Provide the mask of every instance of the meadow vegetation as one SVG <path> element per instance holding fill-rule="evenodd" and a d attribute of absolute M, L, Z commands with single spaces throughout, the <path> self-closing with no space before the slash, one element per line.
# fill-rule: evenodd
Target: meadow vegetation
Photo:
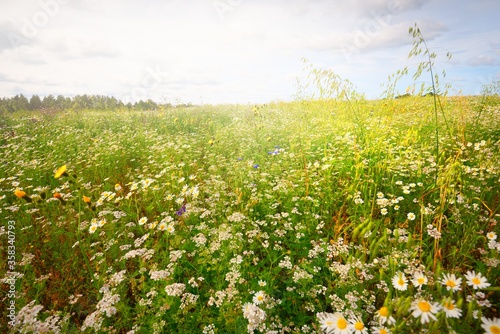
<path fill-rule="evenodd" d="M 210 106 L 143 111 L 99 112 L 15 113 L 2 115 L 0 179 L 2 258 L 7 256 L 7 221 L 15 221 L 17 321 L 11 332 L 218 333 L 319 333 L 330 330 L 334 333 L 472 333 L 484 331 L 482 325 L 498 326 L 500 261 L 498 237 L 500 170 L 500 106 L 495 95 L 487 97 L 452 97 L 440 99 L 448 125 L 438 123 L 440 152 L 436 157 L 433 97 L 415 97 L 374 101 L 329 99 L 252 106 Z M 7 290 L 8 269 L 2 265 L 3 291 Z M 7 310 L 3 308 L 0 324 L 7 331 Z M 7 294 L 1 293 L 2 303 L 7 304 Z"/>

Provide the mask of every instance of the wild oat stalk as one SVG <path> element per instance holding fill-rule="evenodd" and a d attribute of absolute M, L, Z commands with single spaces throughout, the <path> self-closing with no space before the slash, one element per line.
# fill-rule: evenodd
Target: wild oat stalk
<path fill-rule="evenodd" d="M 433 69 L 434 61 L 437 56 L 435 52 L 430 52 L 423 36 L 416 23 L 415 26 L 409 28 L 409 32 L 414 39 L 413 44 L 413 48 L 409 54 L 409 58 L 423 54 L 423 56 L 427 58 L 427 61 L 420 62 L 412 78 L 416 81 L 422 75 L 424 71 L 429 72 L 431 80 L 431 86 L 426 90 L 424 84 L 421 85 L 420 94 L 427 94 L 432 93 L 434 109 L 435 125 L 436 162 L 439 163 L 439 141 L 438 108 L 438 101 L 439 103 L 439 108 L 448 131 L 450 130 L 440 101 L 438 95 L 446 95 L 449 87 L 445 86 L 445 89 L 442 93 L 439 88 L 439 75 L 434 73 Z M 448 52 L 446 56 L 450 60 L 452 55 Z M 446 75 L 444 70 L 442 71 L 443 79 Z M 436 181 L 437 179 L 437 173 L 436 175 Z"/>
<path fill-rule="evenodd" d="M 417 96 L 432 96 L 433 102 L 435 129 L 435 158 L 437 166 L 434 178 L 435 188 L 440 190 L 440 197 L 441 203 L 445 204 L 450 180 L 446 180 L 448 168 L 445 167 L 442 175 L 440 176 L 441 171 L 439 167 L 441 158 L 439 140 L 440 136 L 439 129 L 439 110 L 447 130 L 451 136 L 451 131 L 439 97 L 442 95 L 446 96 L 450 87 L 449 85 L 445 84 L 442 90 L 440 84 L 440 75 L 435 73 L 434 64 L 437 57 L 436 53 L 430 51 L 420 29 L 416 23 L 414 26 L 409 28 L 409 33 L 413 39 L 413 48 L 409 53 L 408 58 L 419 57 L 424 57 L 419 63 L 412 77 L 414 84 L 407 88 L 407 92 L 411 91 L 415 91 L 415 85 L 424 74 L 428 73 L 430 77 L 430 86 L 426 86 L 425 81 L 422 81 L 420 88 L 417 92 Z M 389 76 L 389 82 L 384 93 L 389 98 L 394 98 L 398 81 L 409 73 L 408 66 Z M 434 223 L 441 234 L 442 223 L 444 216 L 445 207 L 442 207 L 439 214 L 435 218 Z M 434 242 L 434 268 L 436 267 L 438 258 L 440 254 L 439 241 Z M 444 69 L 440 74 L 443 79 L 446 75 Z M 451 60 L 451 54 L 447 51 L 446 57 Z M 451 160 L 444 157 L 445 164 Z"/>
<path fill-rule="evenodd" d="M 448 132 L 450 132 L 450 128 L 443 109 L 439 96 L 446 96 L 450 87 L 450 84 L 445 84 L 442 91 L 440 84 L 440 75 L 434 71 L 434 62 L 437 57 L 436 53 L 430 51 L 419 27 L 415 24 L 414 26 L 409 28 L 409 33 L 413 39 L 413 47 L 407 57 L 410 58 L 421 56 L 425 58 L 418 65 L 416 70 L 412 77 L 415 82 L 425 73 L 428 72 L 431 80 L 431 85 L 427 87 L 423 81 L 417 93 L 418 96 L 425 96 L 432 95 L 433 101 L 435 124 L 435 152 L 436 162 L 439 163 L 440 156 L 439 143 L 439 125 L 438 108 L 440 111 Z M 383 93 L 387 98 L 394 98 L 396 94 L 396 86 L 400 79 L 408 75 L 409 71 L 408 66 L 389 76 L 389 81 Z M 415 90 L 415 84 L 408 88 L 407 92 Z M 451 59 L 452 56 L 450 52 L 446 52 L 447 59 Z M 445 78 L 446 73 L 443 69 L 441 73 L 442 78 Z M 438 176 L 438 169 L 435 176 L 436 183 Z"/>
<path fill-rule="evenodd" d="M 332 100 L 346 102 L 348 107 L 359 126 L 361 138 L 365 137 L 363 122 L 363 116 L 359 102 L 366 100 L 364 94 L 357 91 L 355 85 L 350 80 L 343 78 L 330 69 L 315 68 L 312 64 L 308 63 L 307 59 L 303 57 L 304 69 L 309 72 L 307 77 L 309 81 L 304 87 L 298 81 L 297 85 L 299 92 L 297 96 L 300 97 L 313 100 L 318 99 L 324 101 L 328 101 Z M 307 96 L 311 83 L 315 90 L 310 96 Z"/>

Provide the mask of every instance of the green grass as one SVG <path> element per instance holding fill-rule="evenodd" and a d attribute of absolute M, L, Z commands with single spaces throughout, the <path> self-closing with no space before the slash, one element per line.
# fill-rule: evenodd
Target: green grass
<path fill-rule="evenodd" d="M 274 103 L 256 108 L 248 106 L 210 106 L 146 111 L 58 113 L 52 115 L 16 113 L 1 116 L 0 177 L 1 257 L 8 258 L 8 221 L 15 221 L 16 295 L 17 327 L 8 327 L 7 307 L 1 307 L 0 332 L 35 332 L 44 326 L 63 333 L 83 332 L 150 333 L 244 333 L 248 332 L 321 333 L 321 315 L 339 312 L 350 321 L 361 320 L 372 334 L 380 325 L 375 313 L 385 305 L 396 322 L 385 325 L 394 333 L 482 333 L 481 318 L 498 318 L 500 294 L 499 240 L 488 240 L 487 232 L 499 234 L 500 172 L 500 108 L 498 100 L 460 97 L 442 98 L 444 123 L 436 123 L 433 97 L 392 100 L 329 100 Z M 420 298 L 439 305 L 449 297 L 462 312 L 459 318 L 447 318 L 442 308 L 429 323 L 422 324 L 409 308 Z M 491 286 L 475 291 L 464 276 L 470 270 L 483 275 Z M 448 291 L 440 281 L 449 272 L 462 279 L 459 291 Z M 405 291 L 396 290 L 391 281 L 401 271 L 409 281 Z M 10 304 L 8 280 L 2 280 L 0 298 L 4 306 Z M 420 271 L 428 280 L 420 289 L 410 281 Z M 66 164 L 67 174 L 54 179 L 54 171 Z M 0 267 L 1 278 L 12 277 L 6 265 Z M 261 304 L 251 304 L 259 291 L 264 292 Z M 23 199 L 14 195 L 17 188 L 27 193 Z M 253 310 L 266 317 L 255 318 Z M 90 226 L 100 224 L 92 234 Z M 436 139 L 440 150 L 436 157 Z"/>

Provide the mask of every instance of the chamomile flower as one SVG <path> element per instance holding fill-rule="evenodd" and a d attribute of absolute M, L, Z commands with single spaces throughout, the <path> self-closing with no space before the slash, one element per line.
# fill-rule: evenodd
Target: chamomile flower
<path fill-rule="evenodd" d="M 407 279 L 404 273 L 400 272 L 397 272 L 395 276 L 392 279 L 392 283 L 395 289 L 402 291 L 408 290 L 407 289 L 408 286 Z"/>
<path fill-rule="evenodd" d="M 462 314 L 462 310 L 456 306 L 456 305 L 455 301 L 450 298 L 445 298 L 442 303 L 443 311 L 444 311 L 447 318 L 460 318 Z"/>
<path fill-rule="evenodd" d="M 326 333 L 341 334 L 349 334 L 351 333 L 351 329 L 346 319 L 341 313 L 337 312 L 332 315 L 331 321 L 332 319 L 333 323 L 333 331 L 330 331 Z"/>
<path fill-rule="evenodd" d="M 414 213 L 411 212 L 407 214 L 407 219 L 411 221 L 415 220 L 416 216 Z"/>
<path fill-rule="evenodd" d="M 267 283 L 265 281 L 261 280 L 259 280 L 258 283 L 258 285 L 262 287 L 266 286 Z"/>
<path fill-rule="evenodd" d="M 368 330 L 361 319 L 358 317 L 354 317 L 351 321 L 350 328 L 351 326 L 351 333 L 358 334 L 368 334 Z"/>
<path fill-rule="evenodd" d="M 97 224 L 91 224 L 91 226 L 89 228 L 89 233 L 92 234 L 97 230 L 98 226 Z"/>
<path fill-rule="evenodd" d="M 317 314 L 317 315 L 320 325 L 320 326 L 324 333 L 333 333 L 335 329 L 335 320 L 332 313 L 321 312 Z"/>
<path fill-rule="evenodd" d="M 265 292 L 261 290 L 256 293 L 253 298 L 253 303 L 257 305 L 261 304 L 262 303 L 266 300 L 266 294 Z"/>
<path fill-rule="evenodd" d="M 492 232 L 488 232 L 486 235 L 487 239 L 490 241 L 495 241 L 497 238 L 497 234 L 495 232 L 491 231 Z"/>
<path fill-rule="evenodd" d="M 444 274 L 442 279 L 440 281 L 446 288 L 448 291 L 450 290 L 454 292 L 460 291 L 461 287 L 462 279 L 455 276 L 455 274 Z"/>
<path fill-rule="evenodd" d="M 102 227 L 106 224 L 106 220 L 105 219 L 101 219 L 97 221 L 97 223 L 98 227 Z"/>
<path fill-rule="evenodd" d="M 165 231 L 167 229 L 167 225 L 166 222 L 160 222 L 158 226 L 158 230 L 163 231 Z"/>
<path fill-rule="evenodd" d="M 467 284 L 475 289 L 482 289 L 486 288 L 491 285 L 490 284 L 485 277 L 483 277 L 481 273 L 475 273 L 475 271 L 467 271 L 465 277 L 467 280 Z"/>
<path fill-rule="evenodd" d="M 420 317 L 421 324 L 429 323 L 431 319 L 436 320 L 437 319 L 435 315 L 440 309 L 440 306 L 436 303 L 429 302 L 425 299 L 421 298 L 414 301 L 410 307 L 410 311 L 413 311 L 412 315 L 416 318 Z"/>
<path fill-rule="evenodd" d="M 167 231 L 172 234 L 175 232 L 175 228 L 173 224 L 168 224 L 166 228 L 166 232 Z"/>
<path fill-rule="evenodd" d="M 483 317 L 481 318 L 482 322 L 481 328 L 482 327 L 485 331 L 485 333 L 490 334 L 496 334 L 500 333 L 500 319 L 498 318 L 494 318 L 490 320 L 489 318 Z"/>
<path fill-rule="evenodd" d="M 148 218 L 147 217 L 143 217 L 141 218 L 140 218 L 138 222 L 140 226 L 141 225 L 144 225 L 148 220 Z"/>
<path fill-rule="evenodd" d="M 370 333 L 377 334 L 389 334 L 391 333 L 389 329 L 384 326 L 379 326 L 381 327 L 372 327 L 372 332 Z"/>
<path fill-rule="evenodd" d="M 421 272 L 415 272 L 412 280 L 412 284 L 420 290 L 421 289 L 423 285 L 427 284 L 428 280 L 426 276 Z"/>
<path fill-rule="evenodd" d="M 244 304 L 243 303 L 242 310 L 244 314 L 244 315 L 249 313 L 253 305 L 254 304 L 252 304 L 248 302 Z"/>
<path fill-rule="evenodd" d="M 376 313 L 375 315 L 375 319 L 378 319 L 379 324 L 386 324 L 391 325 L 395 323 L 396 322 L 394 318 L 390 315 L 390 311 L 389 310 L 386 306 L 382 306 Z"/>

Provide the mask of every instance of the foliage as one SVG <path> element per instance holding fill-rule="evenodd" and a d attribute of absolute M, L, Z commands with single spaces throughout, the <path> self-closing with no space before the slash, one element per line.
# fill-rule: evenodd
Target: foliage
<path fill-rule="evenodd" d="M 334 314 L 373 332 L 384 325 L 394 333 L 422 332 L 481 332 L 481 319 L 495 319 L 499 307 L 500 249 L 498 240 L 500 157 L 498 104 L 487 105 L 488 112 L 477 118 L 477 98 L 442 98 L 443 110 L 454 132 L 439 136 L 443 162 L 439 164 L 432 152 L 434 124 L 428 98 L 410 97 L 405 99 L 372 101 L 310 100 L 251 107 L 234 106 L 167 108 L 162 110 L 82 113 L 64 111 L 51 114 L 15 112 L 3 117 L 0 163 L 1 222 L 15 221 L 17 326 L 10 331 L 32 332 L 49 327 L 53 332 L 219 333 L 273 332 L 320 333 Z M 413 315 L 415 306 L 436 303 L 435 320 L 430 314 L 428 324 Z M 450 273 L 461 279 L 456 290 L 448 290 L 442 279 Z M 465 275 L 480 273 L 487 283 L 476 289 Z M 451 302 L 462 314 L 457 318 L 448 317 L 444 305 Z M 7 227 L 1 231 L 1 257 L 7 255 Z M 1 267 L 2 291 L 7 291 L 10 272 Z M 6 308 L 2 308 L 1 332 L 7 332 Z M 393 282 L 401 273 L 407 281 L 404 289 Z M 386 307 L 394 322 L 381 317 L 381 307 Z M 411 283 L 419 274 L 425 277 L 426 284 Z M 3 293 L 2 304 L 10 300 Z"/>
<path fill-rule="evenodd" d="M 54 112 L 66 110 L 81 111 L 90 110 L 107 111 L 130 110 L 150 110 L 173 107 L 168 103 L 161 104 L 149 99 L 145 101 L 141 100 L 134 103 L 125 103 L 115 98 L 101 95 L 77 95 L 71 98 L 60 95 L 56 97 L 52 95 L 47 95 L 42 99 L 37 95 L 33 95 L 29 100 L 21 94 L 10 98 L 0 98 L 0 113 L 10 113 L 18 111 L 33 111 Z M 184 107 L 190 105 L 182 105 L 180 107 Z"/>

